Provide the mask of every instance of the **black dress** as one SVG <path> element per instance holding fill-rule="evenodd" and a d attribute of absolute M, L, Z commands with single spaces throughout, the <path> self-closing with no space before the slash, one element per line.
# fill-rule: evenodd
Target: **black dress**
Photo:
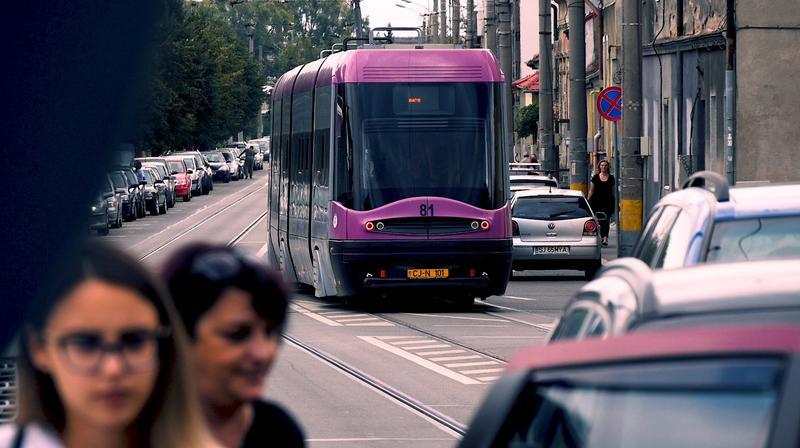
<path fill-rule="evenodd" d="M 615 180 L 613 175 L 609 174 L 608 178 L 605 182 L 601 180 L 599 174 L 595 174 L 592 178 L 591 181 L 594 186 L 594 190 L 591 198 L 590 205 L 595 213 L 602 212 L 606 214 L 607 220 L 600 220 L 601 232 L 601 237 L 607 237 L 609 232 L 610 222 L 613 216 L 615 209 Z"/>
<path fill-rule="evenodd" d="M 283 447 L 304 447 L 304 433 L 294 418 L 281 407 L 274 403 L 263 401 L 257 401 L 253 403 L 254 416 L 252 424 L 242 444 L 242 448 Z"/>

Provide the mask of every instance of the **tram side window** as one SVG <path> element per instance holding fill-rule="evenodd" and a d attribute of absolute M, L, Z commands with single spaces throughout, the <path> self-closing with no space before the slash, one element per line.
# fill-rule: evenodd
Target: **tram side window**
<path fill-rule="evenodd" d="M 344 98 L 344 86 L 340 84 L 337 89 L 337 95 L 333 121 L 334 121 L 336 142 L 335 143 L 335 199 L 345 207 L 352 208 L 353 204 L 353 184 L 352 180 L 353 172 L 353 159 L 352 138 L 348 123 L 349 119 L 349 113 Z"/>
<path fill-rule="evenodd" d="M 331 123 L 331 98 L 332 86 L 326 86 L 317 89 L 315 95 L 315 106 L 314 110 L 315 116 L 315 139 L 313 153 L 313 183 L 318 186 L 323 187 L 329 186 L 329 147 Z"/>
<path fill-rule="evenodd" d="M 270 200 L 270 207 L 271 213 L 277 213 L 279 206 L 278 201 L 280 181 L 279 183 L 281 165 L 280 148 L 282 119 L 281 108 L 283 102 L 279 99 L 274 101 L 272 108 L 272 115 L 273 119 L 272 128 L 272 137 L 270 140 L 270 153 L 273 157 L 271 164 L 271 174 L 270 187 L 271 191 Z"/>
<path fill-rule="evenodd" d="M 290 175 L 291 182 L 299 187 L 307 183 L 307 177 L 310 159 L 310 153 L 312 99 L 312 91 L 294 94 L 292 101 L 292 128 L 291 133 L 292 147 L 291 145 L 292 159 L 290 163 L 292 169 Z"/>

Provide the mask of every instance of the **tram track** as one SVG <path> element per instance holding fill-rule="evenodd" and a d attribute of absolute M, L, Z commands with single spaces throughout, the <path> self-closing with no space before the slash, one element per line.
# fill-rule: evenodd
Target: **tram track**
<path fill-rule="evenodd" d="M 199 221 L 193 224 L 180 232 L 172 238 L 157 245 L 138 258 L 140 262 L 156 254 L 197 229 L 248 198 L 266 188 L 268 185 L 263 185 L 249 192 L 229 203 L 213 213 L 204 217 Z M 235 244 L 267 214 L 266 209 L 256 220 L 251 222 L 247 227 L 234 238 L 228 242 L 229 246 Z"/>
<path fill-rule="evenodd" d="M 402 392 L 364 372 L 313 346 L 305 343 L 290 334 L 284 334 L 282 338 L 314 357 L 347 374 L 361 383 L 374 389 L 403 406 L 412 410 L 457 436 L 462 437 L 466 432 L 466 425 L 424 404 L 420 401 Z"/>

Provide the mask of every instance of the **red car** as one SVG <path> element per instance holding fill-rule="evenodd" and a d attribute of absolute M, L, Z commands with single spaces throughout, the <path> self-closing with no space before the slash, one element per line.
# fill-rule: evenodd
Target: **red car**
<path fill-rule="evenodd" d="M 175 196 L 183 198 L 184 202 L 190 201 L 192 197 L 191 186 L 192 186 L 190 174 L 184 161 L 184 156 L 177 156 L 173 157 L 165 157 L 172 175 L 176 176 Z"/>
<path fill-rule="evenodd" d="M 800 326 L 753 326 L 697 328 L 668 331 L 644 331 L 614 338 L 559 343 L 525 350 L 513 359 L 507 373 L 495 384 L 478 410 L 461 444 L 461 448 L 488 447 L 796 447 L 800 445 Z"/>

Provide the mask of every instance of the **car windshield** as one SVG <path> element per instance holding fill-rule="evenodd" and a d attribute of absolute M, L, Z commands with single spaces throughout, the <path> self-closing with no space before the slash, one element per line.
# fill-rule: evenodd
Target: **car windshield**
<path fill-rule="evenodd" d="M 707 262 L 724 262 L 754 260 L 796 258 L 800 257 L 800 216 L 744 219 L 716 223 L 713 230 L 706 259 Z"/>
<path fill-rule="evenodd" d="M 148 169 L 143 169 L 142 171 L 148 184 L 153 184 L 155 180 L 154 172 L 152 170 Z"/>
<path fill-rule="evenodd" d="M 689 446 L 740 447 L 766 446 L 777 395 L 774 384 L 780 368 L 769 362 L 754 362 L 702 372 L 702 368 L 672 371 L 666 385 L 660 381 L 631 386 L 636 380 L 620 382 L 613 377 L 607 384 L 594 385 L 584 382 L 559 382 L 537 388 L 532 418 L 526 418 L 514 433 L 508 446 L 556 447 L 649 447 L 653 448 Z M 685 386 L 681 383 L 692 383 L 694 379 L 685 377 L 687 371 L 700 375 L 727 375 L 724 379 L 708 377 L 708 384 Z M 639 373 L 654 376 L 661 375 L 653 370 Z M 647 377 L 640 382 L 647 383 Z"/>
<path fill-rule="evenodd" d="M 591 217 L 590 210 L 588 204 L 584 198 L 575 196 L 533 196 L 531 197 L 522 197 L 518 199 L 512 210 L 512 216 L 516 218 L 546 220 L 559 220 Z"/>
<path fill-rule="evenodd" d="M 109 176 L 113 184 L 115 189 L 124 189 L 128 186 L 124 176 L 122 173 L 118 173 L 110 173 Z"/>
<path fill-rule="evenodd" d="M 196 168 L 195 162 L 193 157 L 191 158 L 185 158 L 184 161 L 187 167 L 187 169 L 195 170 Z"/>
<path fill-rule="evenodd" d="M 177 161 L 170 161 L 168 162 L 171 172 L 175 172 L 180 173 L 184 172 L 184 165 Z"/>
<path fill-rule="evenodd" d="M 222 152 L 222 154 L 226 162 L 230 162 L 234 161 L 234 157 L 232 153 L 228 152 Z"/>
<path fill-rule="evenodd" d="M 205 156 L 208 162 L 213 163 L 220 163 L 224 162 L 224 160 L 223 156 L 219 153 L 206 153 Z"/>

